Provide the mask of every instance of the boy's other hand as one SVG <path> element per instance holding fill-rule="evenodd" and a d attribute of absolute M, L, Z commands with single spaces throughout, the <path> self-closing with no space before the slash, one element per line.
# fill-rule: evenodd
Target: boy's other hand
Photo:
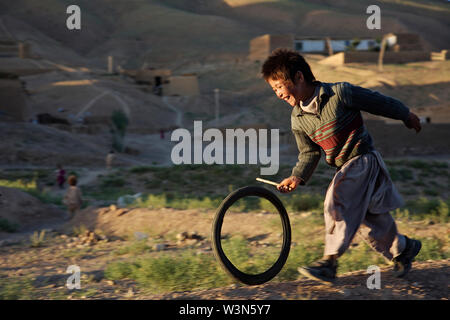
<path fill-rule="evenodd" d="M 405 122 L 404 122 L 406 127 L 410 129 L 415 129 L 417 133 L 420 132 L 421 128 L 421 126 L 420 119 L 414 113 L 410 112 Z"/>
<path fill-rule="evenodd" d="M 277 185 L 277 189 L 281 192 L 283 193 L 287 193 L 292 191 L 300 184 L 301 180 L 298 178 L 294 176 L 292 176 L 285 179 L 280 183 Z"/>

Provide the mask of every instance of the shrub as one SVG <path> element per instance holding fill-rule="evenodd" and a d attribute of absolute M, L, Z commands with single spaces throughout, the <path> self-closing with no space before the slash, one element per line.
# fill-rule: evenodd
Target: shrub
<path fill-rule="evenodd" d="M 127 126 L 128 126 L 129 121 L 127 115 L 121 110 L 116 110 L 112 112 L 111 118 L 113 125 L 111 128 L 111 132 L 113 136 L 113 140 L 112 142 L 113 148 L 120 152 L 124 151 L 124 147 L 123 142 Z"/>
<path fill-rule="evenodd" d="M 445 259 L 450 257 L 449 253 L 443 251 L 443 244 L 441 239 L 434 237 L 430 238 L 422 238 L 418 239 L 422 242 L 422 248 L 417 257 L 416 256 L 416 260 L 420 261 L 431 260 L 436 260 Z"/>
<path fill-rule="evenodd" d="M 449 220 L 449 204 L 441 200 L 439 200 L 439 204 L 436 208 L 431 211 L 432 216 L 436 218 L 439 222 L 444 223 L 448 222 Z"/>
<path fill-rule="evenodd" d="M 133 264 L 128 262 L 116 262 L 109 264 L 105 270 L 104 274 L 107 279 L 116 280 L 118 280 L 128 278 L 132 275 L 133 271 Z"/>
<path fill-rule="evenodd" d="M 286 209 L 289 211 L 303 211 L 318 210 L 322 210 L 323 208 L 324 197 L 318 194 L 313 194 L 304 193 L 300 194 L 293 194 L 291 198 L 289 198 L 284 201 Z"/>
<path fill-rule="evenodd" d="M 411 170 L 402 168 L 397 168 L 390 167 L 388 170 L 392 180 L 395 181 L 402 181 L 413 180 L 414 178 L 413 173 Z"/>
<path fill-rule="evenodd" d="M 419 160 L 413 160 L 411 161 L 407 161 L 407 164 L 411 167 L 415 168 L 416 169 L 425 169 L 429 167 L 430 166 L 427 162 Z"/>
<path fill-rule="evenodd" d="M 424 194 L 432 196 L 438 196 L 439 194 L 439 193 L 436 189 L 432 188 L 434 189 L 430 188 L 428 188 L 424 190 Z"/>
<path fill-rule="evenodd" d="M 151 172 L 153 171 L 153 167 L 149 166 L 136 166 L 129 169 L 130 174 L 131 173 L 146 173 Z"/>
<path fill-rule="evenodd" d="M 1 218 L 0 216 L 0 231 L 3 231 L 11 233 L 15 232 L 19 229 L 19 225 L 15 223 L 13 223 L 4 218 Z"/>
<path fill-rule="evenodd" d="M 33 247 L 41 247 L 43 244 L 45 240 L 45 230 L 40 231 L 42 232 L 35 231 L 31 237 L 30 235 L 30 242 L 31 242 L 30 246 Z"/>
<path fill-rule="evenodd" d="M 407 201 L 406 206 L 408 209 L 414 213 L 430 213 L 434 210 L 436 210 L 439 205 L 439 200 L 435 199 L 431 199 L 424 197 L 419 197 L 418 199 Z"/>
<path fill-rule="evenodd" d="M 106 178 L 102 180 L 101 187 L 104 188 L 119 187 L 123 187 L 126 183 L 126 182 L 123 178 L 111 176 L 107 176 Z"/>
<path fill-rule="evenodd" d="M 82 224 L 78 226 L 74 226 L 72 230 L 72 234 L 75 236 L 81 236 L 86 234 L 87 231 L 88 233 L 88 228 L 83 224 Z"/>

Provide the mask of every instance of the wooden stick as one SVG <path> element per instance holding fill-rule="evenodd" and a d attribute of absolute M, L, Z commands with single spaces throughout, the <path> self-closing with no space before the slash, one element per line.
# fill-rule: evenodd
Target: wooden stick
<path fill-rule="evenodd" d="M 276 186 L 278 185 L 278 183 L 268 180 L 267 180 L 260 178 L 256 178 L 257 181 L 262 182 L 268 184 L 270 184 Z"/>
<path fill-rule="evenodd" d="M 267 180 L 260 178 L 256 178 L 257 181 L 272 185 L 277 186 L 278 186 L 278 183 L 268 180 Z M 283 188 L 284 192 L 289 191 L 293 190 L 292 189 L 291 187 L 284 186 Z"/>

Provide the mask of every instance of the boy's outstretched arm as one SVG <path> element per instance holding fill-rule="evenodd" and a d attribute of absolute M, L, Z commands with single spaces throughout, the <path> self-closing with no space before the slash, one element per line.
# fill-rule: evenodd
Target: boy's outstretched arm
<path fill-rule="evenodd" d="M 397 120 L 402 120 L 407 128 L 414 129 L 418 132 L 421 130 L 421 126 L 419 118 L 413 113 L 399 100 L 383 95 L 376 91 L 345 83 L 345 99 L 348 107 L 368 112 L 372 114 L 378 115 Z"/>

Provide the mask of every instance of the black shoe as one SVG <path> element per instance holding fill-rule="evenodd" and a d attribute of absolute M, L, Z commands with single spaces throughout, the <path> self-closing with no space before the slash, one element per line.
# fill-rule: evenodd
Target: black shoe
<path fill-rule="evenodd" d="M 332 283 L 336 280 L 337 261 L 325 260 L 320 260 L 307 267 L 299 267 L 298 272 L 307 277 L 311 279 L 316 280 L 323 282 Z"/>
<path fill-rule="evenodd" d="M 410 270 L 415 257 L 417 256 L 420 250 L 422 245 L 419 240 L 411 239 L 405 236 L 406 240 L 406 245 L 404 251 L 398 256 L 393 259 L 394 265 L 394 275 L 399 278 L 404 277 Z"/>

